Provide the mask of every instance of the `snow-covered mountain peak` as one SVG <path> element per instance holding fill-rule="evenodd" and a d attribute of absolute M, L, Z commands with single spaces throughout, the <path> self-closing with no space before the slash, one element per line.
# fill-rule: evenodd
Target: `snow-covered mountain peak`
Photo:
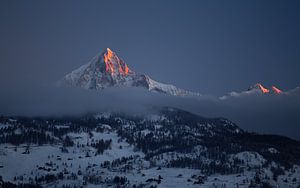
<path fill-rule="evenodd" d="M 271 88 L 273 93 L 278 94 L 282 94 L 282 90 L 281 90 L 275 86 L 272 86 Z"/>
<path fill-rule="evenodd" d="M 260 83 L 258 83 L 254 85 L 249 88 L 248 91 L 253 90 L 258 90 L 262 92 L 263 94 L 268 93 L 271 91 L 265 87 Z"/>
<path fill-rule="evenodd" d="M 228 94 L 218 98 L 222 100 L 232 97 L 250 96 L 254 95 L 254 96 L 277 95 L 288 95 L 291 93 L 293 93 L 293 90 L 285 92 L 280 89 L 277 87 L 273 85 L 270 89 L 264 86 L 260 83 L 257 83 L 256 85 L 250 86 L 248 90 L 239 92 L 233 92 L 235 91 L 228 93 Z"/>
<path fill-rule="evenodd" d="M 110 87 L 118 87 L 122 86 L 139 87 L 145 88 L 150 91 L 178 96 L 186 96 L 190 95 L 195 96 L 199 96 L 200 94 L 180 89 L 173 85 L 165 84 L 156 81 L 152 79 L 147 75 L 143 74 L 139 74 L 130 69 L 128 65 L 120 58 L 110 48 L 106 48 L 103 52 L 95 56 L 91 61 L 68 74 L 61 80 L 59 85 L 72 86 L 79 87 L 87 89 L 94 89 L 98 90 Z"/>
<path fill-rule="evenodd" d="M 253 90 L 257 90 L 261 92 L 263 94 L 271 93 L 274 94 L 281 94 L 284 92 L 277 87 L 273 85 L 270 89 L 265 87 L 260 83 L 258 83 L 256 84 L 253 86 L 252 86 L 247 90 L 249 91 Z"/>

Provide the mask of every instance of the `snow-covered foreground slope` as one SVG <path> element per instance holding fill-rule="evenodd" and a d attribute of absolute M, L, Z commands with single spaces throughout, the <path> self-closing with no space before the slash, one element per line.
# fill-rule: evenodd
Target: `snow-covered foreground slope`
<path fill-rule="evenodd" d="M 62 152 L 61 147 L 63 145 L 52 145 L 52 144 L 40 146 L 36 145 L 31 145 L 29 148 L 29 153 L 25 153 L 28 146 L 24 145 L 15 146 L 8 144 L 1 145 L 1 162 L 3 167 L 0 170 L 0 174 L 2 174 L 3 178 L 12 181 L 15 176 L 21 176 L 24 174 L 29 174 L 33 173 L 39 175 L 45 174 L 49 170 L 35 170 L 37 165 L 40 167 L 44 167 L 55 171 L 62 170 L 66 167 L 70 166 L 69 171 L 75 173 L 80 169 L 86 169 L 89 165 L 100 164 L 105 161 L 110 160 L 114 160 L 123 157 L 128 157 L 131 155 L 137 155 L 143 157 L 143 153 L 139 152 L 134 152 L 132 146 L 125 142 L 119 142 L 116 133 L 101 133 L 91 132 L 95 135 L 90 139 L 88 134 L 89 133 L 70 133 L 69 136 L 79 144 L 85 144 L 92 141 L 91 139 L 99 139 L 112 140 L 111 149 L 104 151 L 104 153 L 100 155 L 95 155 L 96 148 L 90 147 L 85 147 L 81 148 L 76 146 L 67 148 L 68 152 Z M 46 165 L 47 161 L 49 164 L 54 163 L 51 165 Z M 88 152 L 89 157 L 86 157 Z"/>
<path fill-rule="evenodd" d="M 28 154 L 23 154 L 27 145 L 21 145 L 17 147 L 7 144 L 2 144 L 0 147 L 1 154 L 0 165 L 0 174 L 5 181 L 10 181 L 16 183 L 29 183 L 40 177 L 63 172 L 64 179 L 40 183 L 44 187 L 60 187 L 66 185 L 90 187 L 99 187 L 101 185 L 105 187 L 118 184 L 114 182 L 115 177 L 126 177 L 126 182 L 123 187 L 131 187 L 134 185 L 139 185 L 143 187 L 149 187 L 151 186 L 176 188 L 191 187 L 199 187 L 199 183 L 204 187 L 237 187 L 248 187 L 255 178 L 257 173 L 254 170 L 236 174 L 226 175 L 215 174 L 207 176 L 196 169 L 155 167 L 150 166 L 149 162 L 143 159 L 144 154 L 133 150 L 132 146 L 125 142 L 118 142 L 118 138 L 115 133 L 107 133 L 102 134 L 96 134 L 95 138 L 107 138 L 112 139 L 112 149 L 106 151 L 101 155 L 93 156 L 94 149 L 90 147 L 79 149 L 76 147 L 68 147 L 68 153 L 62 152 L 58 145 L 31 146 Z M 279 185 L 279 187 L 299 187 L 300 167 L 295 167 L 294 169 L 279 177 L 277 182 L 272 180 L 272 172 L 268 169 L 262 172 L 259 176 L 264 181 L 268 182 L 273 185 Z M 128 169 L 124 171 L 121 169 L 115 169 L 103 168 L 99 165 L 105 161 L 111 161 L 119 158 L 132 156 L 136 158 L 130 163 L 134 164 L 132 169 Z M 72 134 L 81 143 L 86 143 L 89 139 L 87 134 Z M 87 176 L 95 178 L 90 182 L 86 182 Z M 86 152 L 90 152 L 91 156 L 86 158 Z M 265 179 L 268 174 L 271 179 Z M 158 184 L 159 176 L 162 178 Z M 253 163 L 256 164 L 259 159 Z M 249 160 L 246 156 L 245 160 Z"/>
<path fill-rule="evenodd" d="M 298 187 L 300 183 L 299 152 L 299 142 L 280 136 L 257 135 L 252 133 L 247 133 L 225 118 L 205 118 L 175 108 L 164 108 L 157 113 L 141 117 L 110 113 L 104 113 L 68 118 L 18 118 L 14 119 L 3 117 L 0 120 L 1 125 L 5 125 L 0 128 L 0 185 L 7 185 L 9 181 L 14 184 L 24 184 L 36 187 L 61 187 L 65 186 L 76 187 L 189 187 L 261 187 L 265 186 Z"/>

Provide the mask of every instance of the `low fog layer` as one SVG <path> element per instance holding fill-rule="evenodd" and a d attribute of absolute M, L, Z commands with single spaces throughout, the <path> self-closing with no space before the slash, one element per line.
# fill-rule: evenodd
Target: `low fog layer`
<path fill-rule="evenodd" d="M 131 114 L 146 114 L 154 107 L 159 107 L 168 106 L 180 108 L 200 115 L 206 117 L 224 117 L 229 119 L 245 130 L 269 134 L 279 134 L 288 136 L 299 139 L 300 135 L 299 127 L 300 123 L 300 100 L 298 96 L 248 96 L 228 99 L 223 101 L 213 97 L 186 98 L 163 95 L 149 92 L 143 89 L 133 88 L 113 88 L 100 91 L 94 91 L 75 88 L 62 88 L 49 84 L 47 85 L 38 85 L 30 86 L 12 85 L 1 91 L 0 98 L 0 114 L 5 115 L 40 116 L 52 116 L 79 115 L 87 113 L 94 113 L 104 111 L 119 111 Z"/>

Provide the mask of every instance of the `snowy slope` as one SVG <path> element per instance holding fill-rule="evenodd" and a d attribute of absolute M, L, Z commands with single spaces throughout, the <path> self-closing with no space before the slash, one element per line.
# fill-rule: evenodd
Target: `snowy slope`
<path fill-rule="evenodd" d="M 37 117 L 33 118 L 17 117 L 1 117 L 0 125 L 4 125 L 0 132 L 0 174 L 5 182 L 9 181 L 15 184 L 35 182 L 45 187 L 59 187 L 68 186 L 75 187 L 145 187 L 236 187 L 261 187 L 265 184 L 282 187 L 297 187 L 300 183 L 300 170 L 299 166 L 300 150 L 300 142 L 284 137 L 273 135 L 262 135 L 246 132 L 230 121 L 223 118 L 205 118 L 189 112 L 170 107 L 166 107 L 146 115 L 134 116 L 110 112 L 105 112 L 81 116 L 60 118 L 54 117 Z M 106 148 L 100 140 L 110 143 Z M 0 178 L 0 185 L 4 182 Z M 99 147 L 103 149 L 100 153 Z"/>

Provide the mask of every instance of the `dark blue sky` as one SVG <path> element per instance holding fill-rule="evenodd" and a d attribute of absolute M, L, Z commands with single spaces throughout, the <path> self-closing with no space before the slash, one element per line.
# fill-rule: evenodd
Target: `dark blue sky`
<path fill-rule="evenodd" d="M 148 74 L 155 79 L 162 82 L 171 83 L 183 88 L 219 96 L 232 90 L 245 90 L 250 85 L 261 82 L 268 86 L 273 84 L 283 89 L 291 89 L 300 85 L 300 1 L 192 1 L 102 1 L 19 1 L 1 0 L 0 5 L 0 75 L 2 87 L 18 84 L 23 85 L 30 83 L 49 83 L 58 79 L 68 72 L 87 62 L 96 54 L 104 48 L 108 47 L 115 51 L 135 71 Z"/>

